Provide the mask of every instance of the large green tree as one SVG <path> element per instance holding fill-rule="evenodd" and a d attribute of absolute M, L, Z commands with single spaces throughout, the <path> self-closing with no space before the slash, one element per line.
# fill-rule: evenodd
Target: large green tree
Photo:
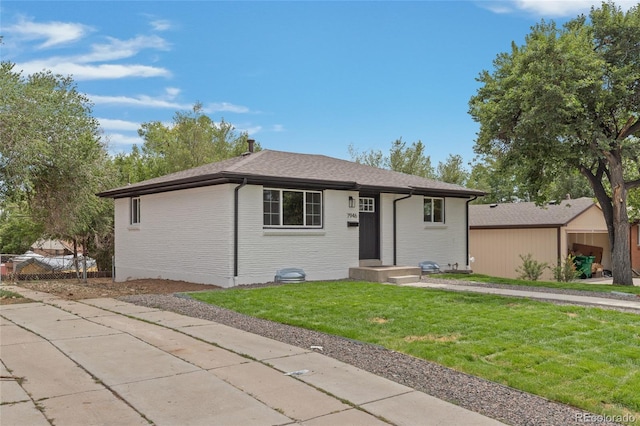
<path fill-rule="evenodd" d="M 388 155 L 383 154 L 381 150 L 375 150 L 371 149 L 360 153 L 352 144 L 348 148 L 352 160 L 358 163 L 369 165 L 374 167 L 383 168 L 427 178 L 435 178 L 436 176 L 429 156 L 425 152 L 425 145 L 420 141 L 414 142 L 409 146 L 400 138 L 392 142 Z"/>
<path fill-rule="evenodd" d="M 136 147 L 130 154 L 117 156 L 115 162 L 123 179 L 131 183 L 187 169 L 237 156 L 247 151 L 247 134 L 237 132 L 233 125 L 224 121 L 215 122 L 203 112 L 202 104 L 196 103 L 190 112 L 176 112 L 170 125 L 157 121 L 143 123 L 138 132 L 144 141 L 141 150 Z M 256 144 L 255 149 L 259 151 L 260 145 Z"/>
<path fill-rule="evenodd" d="M 437 179 L 441 181 L 464 186 L 466 185 L 470 175 L 466 168 L 465 168 L 463 160 L 461 156 L 457 154 L 450 154 L 444 162 L 439 162 L 437 168 Z"/>
<path fill-rule="evenodd" d="M 508 165 L 519 169 L 522 184 L 537 202 L 543 202 L 548 196 L 551 183 L 572 170 L 577 170 L 587 179 L 604 213 L 612 250 L 612 265 L 614 284 L 632 285 L 629 251 L 629 224 L 627 210 L 627 193 L 640 185 L 639 179 L 625 179 L 625 160 L 629 160 L 635 169 L 639 168 L 640 142 L 640 9 L 637 5 L 626 12 L 611 3 L 603 3 L 600 8 L 593 8 L 588 17 L 581 16 L 568 22 L 560 28 L 554 23 L 542 22 L 532 28 L 523 46 L 514 43 L 510 52 L 499 54 L 494 62 L 494 71 L 483 71 L 478 79 L 482 86 L 470 101 L 470 113 L 481 125 L 475 148 L 478 153 L 496 157 Z"/>
<path fill-rule="evenodd" d="M 8 215 L 24 217 L 41 226 L 44 235 L 76 240 L 84 240 L 98 233 L 110 233 L 110 203 L 95 196 L 96 192 L 111 186 L 107 152 L 100 140 L 98 123 L 91 115 L 91 105 L 88 99 L 78 91 L 72 79 L 47 72 L 40 72 L 24 77 L 21 73 L 14 71 L 14 64 L 3 61 L 0 65 L 0 172 L 0 208 Z"/>

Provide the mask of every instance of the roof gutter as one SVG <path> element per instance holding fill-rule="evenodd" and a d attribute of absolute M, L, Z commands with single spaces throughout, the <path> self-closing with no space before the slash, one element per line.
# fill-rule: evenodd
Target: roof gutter
<path fill-rule="evenodd" d="M 406 196 L 398 199 L 394 199 L 393 204 L 393 265 L 396 266 L 397 264 L 397 211 L 396 206 L 397 202 L 406 199 L 410 198 L 413 194 L 413 190 Z"/>
<path fill-rule="evenodd" d="M 239 229 L 239 190 L 247 184 L 247 178 L 244 178 L 243 182 L 234 189 L 234 271 L 233 278 L 235 282 L 238 276 L 238 263 Z M 236 284 L 234 281 L 234 285 Z"/>

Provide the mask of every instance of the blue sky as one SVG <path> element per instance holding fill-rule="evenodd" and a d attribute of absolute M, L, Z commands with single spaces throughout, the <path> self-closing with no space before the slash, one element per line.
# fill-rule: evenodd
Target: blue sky
<path fill-rule="evenodd" d="M 600 2 L 584 0 L 450 1 L 376 2 L 352 1 L 301 2 L 135 1 L 1 1 L 0 10 L 1 56 L 26 74 L 46 69 L 75 78 L 78 88 L 94 102 L 93 114 L 100 122 L 111 153 L 128 152 L 133 144 L 143 145 L 136 132 L 142 122 L 159 121 L 170 123 L 175 112 L 189 110 L 197 102 L 201 102 L 210 118 L 230 122 L 240 131 L 246 131 L 266 149 L 322 154 L 350 160 L 347 146 L 351 144 L 358 150 L 380 149 L 387 153 L 392 141 L 400 137 L 406 142 L 423 141 L 434 165 L 451 154 L 460 154 L 467 162 L 473 160 L 473 145 L 478 126 L 467 113 L 469 99 L 479 87 L 475 79 L 483 69 L 490 69 L 497 54 L 509 50 L 512 40 L 521 45 L 531 26 L 543 19 L 562 22 L 588 12 L 591 5 Z M 616 2 L 625 8 L 638 2 Z"/>

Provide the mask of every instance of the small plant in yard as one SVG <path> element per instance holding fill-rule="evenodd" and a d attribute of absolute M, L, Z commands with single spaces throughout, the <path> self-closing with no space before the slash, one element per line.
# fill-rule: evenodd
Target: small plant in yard
<path fill-rule="evenodd" d="M 530 253 L 524 256 L 519 255 L 523 263 L 515 271 L 520 274 L 518 278 L 532 281 L 536 281 L 540 278 L 544 271 L 544 270 L 548 268 L 548 264 L 545 262 L 539 262 L 532 258 L 532 256 Z"/>
<path fill-rule="evenodd" d="M 574 262 L 575 256 L 568 255 L 563 262 L 559 259 L 557 266 L 553 268 L 554 279 L 559 282 L 570 282 L 580 277 L 581 272 L 576 269 Z"/>

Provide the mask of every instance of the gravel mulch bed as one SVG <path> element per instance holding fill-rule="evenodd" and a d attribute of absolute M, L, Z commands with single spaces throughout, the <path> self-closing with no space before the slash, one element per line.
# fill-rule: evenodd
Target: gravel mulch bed
<path fill-rule="evenodd" d="M 511 425 L 526 426 L 560 426 L 592 424 L 614 424 L 578 409 L 550 401 L 540 397 L 450 369 L 437 364 L 393 351 L 377 346 L 322 333 L 251 317 L 191 299 L 183 295 L 152 295 L 147 294 L 119 298 L 131 303 L 163 309 L 194 317 L 213 321 L 303 348 L 311 350 L 311 346 L 321 346 L 323 354 L 375 374 Z M 584 415 L 591 416 L 587 422 Z"/>

